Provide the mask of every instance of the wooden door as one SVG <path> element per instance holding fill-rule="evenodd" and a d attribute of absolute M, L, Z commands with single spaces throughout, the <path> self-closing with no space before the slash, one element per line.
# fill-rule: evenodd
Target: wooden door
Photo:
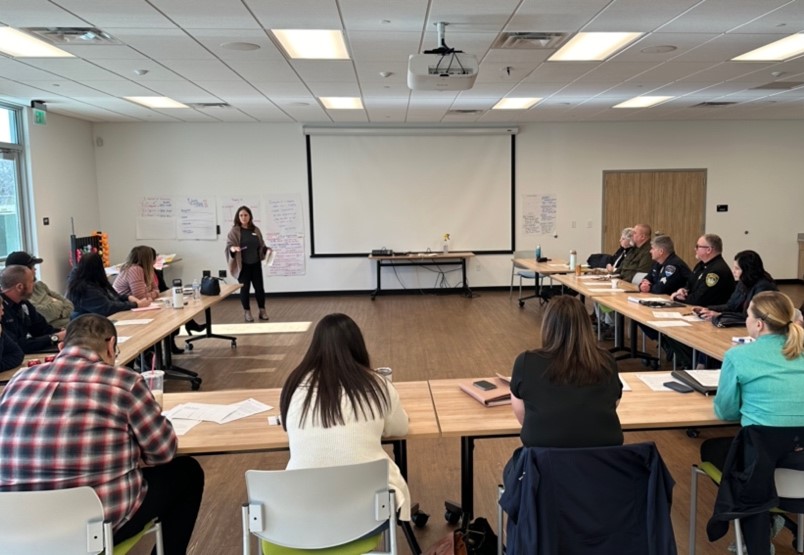
<path fill-rule="evenodd" d="M 619 240 L 622 229 L 643 222 L 651 222 L 653 215 L 652 201 L 654 188 L 655 172 L 651 171 L 634 171 L 612 172 L 605 171 L 603 177 L 603 237 L 602 252 L 613 254 L 619 247 Z"/>
<path fill-rule="evenodd" d="M 672 238 L 677 253 L 691 268 L 696 264 L 694 248 L 697 240 L 705 231 L 706 172 L 702 170 L 696 171 L 667 171 L 657 172 L 654 186 L 653 201 L 654 210 L 651 224 L 655 234 L 666 234 Z"/>
<path fill-rule="evenodd" d="M 655 233 L 668 234 L 673 240 L 678 254 L 692 267 L 695 263 L 693 247 L 698 237 L 705 231 L 706 170 L 640 170 L 636 171 L 605 171 L 603 175 L 603 219 L 602 248 L 604 252 L 612 253 L 617 249 L 621 230 L 637 223 L 648 223 Z"/>

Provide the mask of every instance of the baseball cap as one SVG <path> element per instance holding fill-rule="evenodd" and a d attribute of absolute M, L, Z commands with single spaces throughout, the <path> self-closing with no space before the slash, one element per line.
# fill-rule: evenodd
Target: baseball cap
<path fill-rule="evenodd" d="M 36 264 L 43 262 L 43 259 L 35 257 L 23 251 L 16 251 L 9 254 L 6 258 L 5 264 L 6 266 L 19 265 L 30 267 Z"/>

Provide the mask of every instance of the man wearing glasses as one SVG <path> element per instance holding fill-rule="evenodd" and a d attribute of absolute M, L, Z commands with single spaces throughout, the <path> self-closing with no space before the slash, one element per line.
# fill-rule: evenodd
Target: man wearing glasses
<path fill-rule="evenodd" d="M 177 438 L 171 423 L 161 414 L 161 409 L 141 376 L 128 368 L 116 365 L 117 335 L 113 323 L 101 315 L 85 314 L 69 322 L 59 353 L 54 361 L 26 368 L 13 377 L 0 396 L 0 491 L 35 491 L 90 486 L 96 491 L 104 507 L 105 518 L 113 524 L 115 544 L 133 536 L 155 517 L 163 523 L 165 555 L 186 553 L 202 498 L 204 482 L 203 470 L 194 458 L 176 456 Z"/>
<path fill-rule="evenodd" d="M 730 297 L 735 287 L 734 277 L 729 266 L 722 258 L 722 239 L 716 234 L 705 234 L 699 238 L 695 246 L 695 255 L 698 262 L 694 268 L 686 286 L 680 289 L 671 295 L 674 300 L 688 304 L 706 307 L 710 305 L 725 304 Z"/>

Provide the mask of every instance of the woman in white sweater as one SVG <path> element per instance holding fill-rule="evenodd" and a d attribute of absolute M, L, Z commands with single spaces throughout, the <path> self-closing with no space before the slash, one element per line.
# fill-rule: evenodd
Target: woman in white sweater
<path fill-rule="evenodd" d="M 398 393 L 391 383 L 372 370 L 363 336 L 358 326 L 349 316 L 342 314 L 329 314 L 319 322 L 314 332 L 311 344 L 301 363 L 290 374 L 281 392 L 280 407 L 282 422 L 289 436 L 290 454 L 287 469 L 312 468 L 345 465 L 389 458 L 389 483 L 394 490 L 401 520 L 410 520 L 410 498 L 407 486 L 397 466 L 382 447 L 381 438 L 389 436 L 404 436 L 408 430 L 408 417 L 401 405 Z"/>

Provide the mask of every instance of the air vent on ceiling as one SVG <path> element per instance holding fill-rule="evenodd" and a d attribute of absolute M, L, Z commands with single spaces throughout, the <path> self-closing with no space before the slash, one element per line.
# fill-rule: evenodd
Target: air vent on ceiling
<path fill-rule="evenodd" d="M 37 36 L 57 45 L 119 45 L 123 43 L 102 30 L 91 27 L 33 27 L 23 29 L 24 31 Z"/>
<path fill-rule="evenodd" d="M 780 81 L 777 81 L 769 83 L 756 87 L 755 87 L 750 90 L 791 90 L 804 85 L 804 82 Z"/>
<path fill-rule="evenodd" d="M 570 34 L 559 32 L 535 32 L 521 31 L 519 32 L 505 32 L 500 34 L 491 46 L 494 49 L 555 49 L 562 45 L 567 39 Z"/>
<path fill-rule="evenodd" d="M 484 113 L 484 110 L 476 109 L 452 109 L 447 112 L 448 115 L 478 115 Z"/>
<path fill-rule="evenodd" d="M 704 102 L 691 106 L 694 107 L 717 107 L 728 106 L 738 104 L 734 101 L 711 101 L 709 102 Z"/>
<path fill-rule="evenodd" d="M 211 102 L 207 103 L 194 103 L 189 105 L 193 108 L 201 109 L 214 108 L 228 108 L 232 107 L 227 103 L 225 102 Z"/>

